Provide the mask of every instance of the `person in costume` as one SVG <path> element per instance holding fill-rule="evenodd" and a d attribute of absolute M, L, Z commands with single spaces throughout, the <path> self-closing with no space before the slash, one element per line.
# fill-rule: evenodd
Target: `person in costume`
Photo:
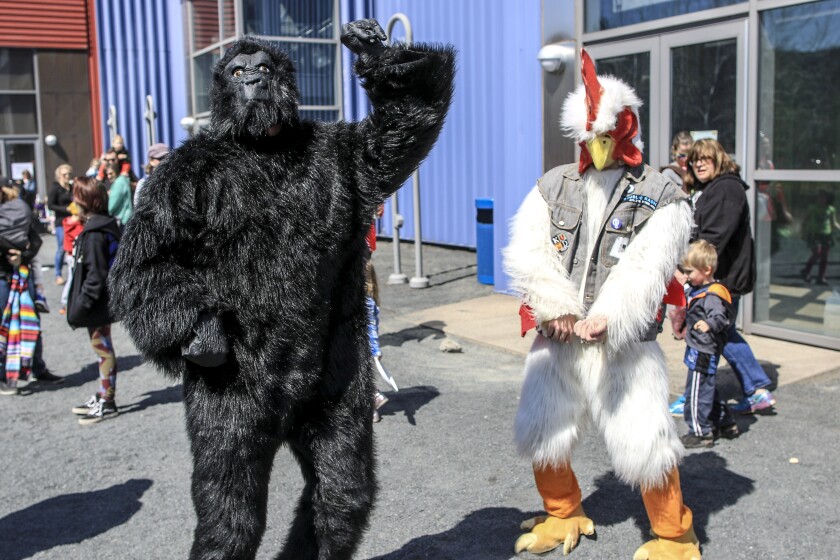
<path fill-rule="evenodd" d="M 543 553 L 561 546 L 566 554 L 576 547 L 582 534 L 594 534 L 594 523 L 583 510 L 580 489 L 571 466 L 572 450 L 589 420 L 602 432 L 617 476 L 624 482 L 639 486 L 655 537 L 635 551 L 634 560 L 700 559 L 700 552 L 690 510 L 683 502 L 677 466 L 685 451 L 668 410 L 668 380 L 665 359 L 655 340 L 657 329 L 655 318 L 679 258 L 687 247 L 692 225 L 692 209 L 680 188 L 642 162 L 642 143 L 638 109 L 641 104 L 633 89 L 615 77 L 597 76 L 591 58 L 582 50 L 583 83 L 565 101 L 560 124 L 580 145 L 580 162 L 554 168 L 540 179 L 512 220 L 510 245 L 505 249 L 505 268 L 524 301 L 523 316 L 536 324 L 540 333 L 526 358 L 524 383 L 515 425 L 515 439 L 519 452 L 532 461 L 536 484 L 547 514 L 521 523 L 526 532 L 516 540 L 515 552 Z"/>

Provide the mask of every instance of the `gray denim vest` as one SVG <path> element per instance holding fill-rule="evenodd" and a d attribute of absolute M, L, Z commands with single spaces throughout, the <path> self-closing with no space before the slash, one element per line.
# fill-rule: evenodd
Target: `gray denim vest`
<path fill-rule="evenodd" d="M 681 189 L 655 170 L 645 165 L 630 168 L 623 174 L 608 203 L 591 258 L 591 263 L 587 272 L 585 261 L 588 255 L 578 253 L 578 247 L 588 247 L 588 228 L 580 226 L 587 221 L 584 215 L 586 197 L 583 180 L 575 163 L 550 169 L 538 182 L 538 188 L 548 206 L 551 217 L 550 241 L 559 252 L 562 262 L 574 284 L 579 287 L 585 279 L 583 306 L 588 311 L 613 267 L 655 210 L 675 201 L 687 203 L 687 198 Z M 651 324 L 642 340 L 646 341 L 655 340 L 659 325 L 652 319 Z"/>

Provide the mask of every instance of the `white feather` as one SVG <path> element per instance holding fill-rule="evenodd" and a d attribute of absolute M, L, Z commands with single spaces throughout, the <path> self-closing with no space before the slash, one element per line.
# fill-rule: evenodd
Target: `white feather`
<path fill-rule="evenodd" d="M 536 186 L 527 196 L 517 213 L 510 222 L 510 243 L 503 251 L 505 272 L 511 277 L 510 288 L 519 294 L 532 309 L 538 323 L 551 320 L 562 315 L 571 314 L 582 316 L 583 308 L 577 299 L 577 288 L 571 281 L 557 250 L 550 241 L 550 217 L 548 207 Z"/>

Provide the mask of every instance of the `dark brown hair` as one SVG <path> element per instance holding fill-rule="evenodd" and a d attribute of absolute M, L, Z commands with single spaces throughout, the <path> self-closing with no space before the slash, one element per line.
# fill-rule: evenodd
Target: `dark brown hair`
<path fill-rule="evenodd" d="M 715 170 L 715 175 L 709 180 L 712 180 L 726 173 L 739 173 L 740 169 L 738 165 L 730 158 L 726 151 L 717 140 L 707 138 L 696 141 L 689 152 L 687 158 L 688 168 L 689 172 L 683 177 L 684 187 L 688 193 L 701 183 L 694 174 L 693 163 L 704 158 L 709 158 L 714 162 Z"/>
<path fill-rule="evenodd" d="M 73 182 L 73 197 L 91 213 L 108 215 L 108 194 L 105 186 L 100 182 L 93 178 L 83 177 L 76 177 Z"/>

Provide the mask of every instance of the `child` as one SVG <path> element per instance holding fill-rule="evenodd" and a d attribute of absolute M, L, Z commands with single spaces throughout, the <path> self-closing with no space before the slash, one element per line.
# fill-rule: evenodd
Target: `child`
<path fill-rule="evenodd" d="M 686 319 L 686 349 L 684 362 L 688 368 L 685 394 L 686 398 L 684 417 L 690 432 L 680 438 L 686 448 L 711 447 L 719 436 L 731 439 L 739 436 L 739 430 L 725 402 L 720 398 L 715 385 L 716 373 L 723 347 L 727 337 L 727 330 L 734 319 L 731 294 L 722 284 L 715 282 L 713 277 L 717 267 L 717 254 L 714 246 L 703 239 L 691 244 L 689 250 L 682 260 L 681 271 L 687 275 L 692 288 L 689 292 Z"/>
<path fill-rule="evenodd" d="M 91 425 L 116 416 L 120 413 L 115 402 L 117 363 L 111 337 L 111 325 L 113 321 L 108 308 L 107 278 L 116 253 L 121 235 L 115 218 L 108 215 L 108 195 L 104 185 L 88 177 L 76 177 L 73 183 L 73 201 L 78 208 L 80 220 L 86 225 L 77 240 L 74 255 L 76 263 L 69 296 L 66 315 L 71 328 L 87 327 L 92 348 L 99 360 L 99 391 L 84 403 L 72 408 L 72 412 L 80 416 L 79 425 Z"/>
<path fill-rule="evenodd" d="M 111 154 L 116 157 L 116 162 L 119 167 L 119 175 L 123 175 L 129 177 L 131 182 L 138 180 L 132 176 L 130 156 L 125 146 L 124 140 L 122 136 L 117 133 L 112 141 L 112 145 L 103 157 L 96 177 L 101 181 L 105 180 L 106 176 L 106 168 L 109 162 L 108 159 Z"/>
<path fill-rule="evenodd" d="M 64 261 L 68 268 L 68 277 L 63 290 L 61 298 L 62 307 L 58 312 L 62 315 L 66 313 L 66 307 L 75 264 L 73 256 L 74 245 L 77 238 L 84 229 L 84 224 L 79 218 L 79 213 L 78 208 L 75 203 L 71 203 L 68 207 L 71 215 L 63 219 L 62 223 L 64 230 L 63 248 L 65 255 Z"/>

